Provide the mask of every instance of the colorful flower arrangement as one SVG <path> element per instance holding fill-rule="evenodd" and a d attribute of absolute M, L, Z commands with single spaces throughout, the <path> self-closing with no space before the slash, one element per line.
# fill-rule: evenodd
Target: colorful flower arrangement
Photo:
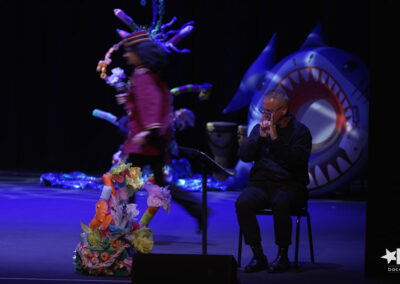
<path fill-rule="evenodd" d="M 144 184 L 141 180 L 141 169 L 122 162 L 116 167 L 109 172 L 103 175 L 103 181 L 104 185 L 100 198 L 95 207 L 96 213 L 94 217 L 88 226 L 81 222 L 82 233 L 80 234 L 81 241 L 76 248 L 74 258 L 77 273 L 94 275 L 121 276 L 127 276 L 131 274 L 132 257 L 134 257 L 134 252 L 145 253 L 151 253 L 154 244 L 151 228 L 147 227 L 151 220 L 157 212 L 159 207 L 163 207 L 166 212 L 169 213 L 171 197 L 169 190 L 156 185 Z M 139 221 L 135 218 L 140 214 L 136 204 L 128 203 L 129 197 L 141 188 L 145 188 L 149 193 L 147 201 L 148 207 Z M 117 191 L 114 185 L 114 181 L 119 186 Z"/>

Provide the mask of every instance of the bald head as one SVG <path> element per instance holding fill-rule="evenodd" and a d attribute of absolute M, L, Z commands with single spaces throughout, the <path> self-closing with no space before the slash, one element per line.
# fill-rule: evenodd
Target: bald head
<path fill-rule="evenodd" d="M 283 92 L 279 90 L 273 89 L 274 90 L 270 90 L 265 93 L 263 98 L 264 100 L 268 99 L 269 101 L 274 102 L 279 105 L 287 107 L 289 102 L 289 99 L 287 95 Z"/>

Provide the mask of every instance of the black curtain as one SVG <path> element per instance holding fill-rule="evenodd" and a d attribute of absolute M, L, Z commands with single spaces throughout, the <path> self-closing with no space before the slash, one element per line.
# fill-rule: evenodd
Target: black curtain
<path fill-rule="evenodd" d="M 120 116 L 124 112 L 114 99 L 115 91 L 104 82 L 96 71 L 97 62 L 104 57 L 105 52 L 120 39 L 114 29 L 128 29 L 113 13 L 113 8 L 121 8 L 139 24 L 151 25 L 152 16 L 151 1 L 143 8 L 139 0 L 91 1 L 86 0 L 50 1 L 9 1 L 0 1 L 2 38 L 2 91 L 1 158 L 0 169 L 51 171 L 103 171 L 109 168 L 112 155 L 123 140 L 116 127 L 91 115 L 93 109 L 98 108 Z M 247 124 L 247 109 L 224 115 L 220 112 L 230 101 L 247 69 L 266 45 L 273 34 L 277 31 L 277 61 L 298 49 L 317 23 L 322 23 L 325 42 L 329 45 L 346 50 L 363 60 L 368 66 L 370 62 L 370 6 L 368 1 L 241 1 L 237 0 L 225 1 L 204 0 L 200 1 L 166 0 L 164 22 L 169 21 L 174 15 L 178 18 L 175 28 L 191 20 L 195 20 L 195 31 L 179 44 L 179 48 L 190 48 L 191 54 L 171 55 L 167 80 L 171 88 L 188 83 L 211 83 L 213 87 L 210 101 L 199 101 L 195 94 L 183 95 L 175 98 L 175 109 L 184 107 L 193 111 L 197 117 L 196 126 L 178 134 L 178 142 L 183 146 L 193 147 L 208 152 L 205 134 L 205 124 L 209 121 L 231 121 L 240 124 Z M 120 66 L 127 70 L 119 52 L 113 56 L 112 67 Z"/>
<path fill-rule="evenodd" d="M 386 259 L 381 258 L 388 252 L 393 252 L 400 248 L 400 212 L 399 208 L 400 198 L 400 187 L 399 172 L 400 150 L 398 136 L 398 127 L 399 113 L 398 108 L 400 101 L 398 93 L 398 67 L 400 63 L 398 54 L 399 50 L 397 42 L 399 23 L 397 1 L 388 0 L 386 1 L 372 1 L 371 6 L 371 58 L 370 65 L 372 70 L 370 112 L 369 159 L 369 169 L 368 173 L 369 179 L 367 203 L 367 211 L 365 263 L 365 273 L 368 278 L 400 280 L 400 265 L 396 264 L 400 261 L 400 255 L 396 252 L 397 261 L 392 261 L 388 264 Z M 388 271 L 389 267 L 394 271 Z"/>

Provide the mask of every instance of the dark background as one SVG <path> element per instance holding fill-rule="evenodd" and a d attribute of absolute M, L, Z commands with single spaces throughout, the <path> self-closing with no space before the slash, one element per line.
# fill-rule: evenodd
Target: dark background
<path fill-rule="evenodd" d="M 369 146 L 369 181 L 367 201 L 367 224 L 365 257 L 366 255 L 365 269 L 366 275 L 371 278 L 388 278 L 400 280 L 400 273 L 395 274 L 387 272 L 387 262 L 380 258 L 385 255 L 386 249 L 392 252 L 400 247 L 400 212 L 399 208 L 400 196 L 399 165 L 400 157 L 398 133 L 399 107 L 400 100 L 398 93 L 399 85 L 398 74 L 399 58 L 398 31 L 400 23 L 396 1 L 372 1 L 371 8 L 371 72 L 372 76 L 371 85 Z"/>
<path fill-rule="evenodd" d="M 371 69 L 371 115 L 370 120 L 366 255 L 366 275 L 370 277 L 396 277 L 400 275 L 387 275 L 385 261 L 380 259 L 386 248 L 392 251 L 400 246 L 400 230 L 398 166 L 398 93 L 397 72 L 391 72 L 391 68 L 398 69 L 398 49 L 395 41 L 398 34 L 399 18 L 394 1 L 336 1 L 332 0 L 310 1 L 262 1 L 234 0 L 165 1 L 165 22 L 177 15 L 176 28 L 191 20 L 195 20 L 195 31 L 178 46 L 191 49 L 191 53 L 171 56 L 167 79 L 171 88 L 183 84 L 208 82 L 214 85 L 210 101 L 199 102 L 195 94 L 176 97 L 175 108 L 186 107 L 197 115 L 196 127 L 178 134 L 178 142 L 183 146 L 193 147 L 207 152 L 205 125 L 208 121 L 221 120 L 246 124 L 248 112 L 244 109 L 228 115 L 220 114 L 235 92 L 243 75 L 268 42 L 273 33 L 277 31 L 277 62 L 298 49 L 316 24 L 321 23 L 326 44 L 345 50 L 360 58 Z M 98 108 L 121 116 L 122 110 L 115 102 L 113 89 L 106 85 L 95 70 L 98 62 L 109 48 L 119 40 L 115 30 L 128 28 L 113 15 L 113 8 L 121 8 L 139 24 L 151 25 L 152 16 L 150 3 L 145 7 L 140 6 L 139 0 L 101 1 L 68 0 L 60 1 L 1 1 L 1 124 L 0 170 L 64 171 L 103 172 L 109 168 L 111 157 L 123 140 L 114 126 L 91 115 L 93 109 Z M 118 53 L 113 56 L 113 67 L 120 66 L 128 72 Z"/>
<path fill-rule="evenodd" d="M 111 157 L 123 140 L 114 126 L 91 115 L 92 109 L 99 108 L 119 116 L 123 114 L 122 108 L 115 103 L 115 91 L 102 80 L 96 70 L 97 63 L 111 46 L 120 40 L 114 29 L 130 30 L 113 13 L 113 8 L 120 8 L 133 18 L 136 23 L 150 25 L 152 20 L 151 0 L 143 8 L 139 0 L 113 1 L 50 1 L 1 1 L 3 54 L 2 75 L 2 122 L 1 169 L 25 169 L 51 171 L 104 171 L 110 166 Z M 195 31 L 177 46 L 191 49 L 190 54 L 173 54 L 170 58 L 170 66 L 167 78 L 170 88 L 189 83 L 197 84 L 207 82 L 213 85 L 210 101 L 199 101 L 196 94 L 187 94 L 175 98 L 175 109 L 184 107 L 193 111 L 197 117 L 196 126 L 178 134 L 178 142 L 183 146 L 195 147 L 207 152 L 205 124 L 210 121 L 220 120 L 247 124 L 247 109 L 225 115 L 221 114 L 222 109 L 227 105 L 238 87 L 242 77 L 251 64 L 267 44 L 274 32 L 277 32 L 277 61 L 298 50 L 307 36 L 318 23 L 322 23 L 325 42 L 329 45 L 346 50 L 370 65 L 370 8 L 367 1 L 182 1 L 165 1 L 164 23 L 177 16 L 176 28 L 191 20 L 195 21 Z M 120 66 L 129 72 L 119 52 L 113 55 L 111 68 Z"/>

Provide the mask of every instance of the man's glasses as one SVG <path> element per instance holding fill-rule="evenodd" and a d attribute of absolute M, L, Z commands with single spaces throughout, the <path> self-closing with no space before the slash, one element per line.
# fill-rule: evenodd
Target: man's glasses
<path fill-rule="evenodd" d="M 259 112 L 262 114 L 271 115 L 271 114 L 276 112 L 283 108 L 284 106 L 285 108 L 285 105 L 281 105 L 280 107 L 275 110 L 264 110 L 263 108 L 259 108 Z"/>

